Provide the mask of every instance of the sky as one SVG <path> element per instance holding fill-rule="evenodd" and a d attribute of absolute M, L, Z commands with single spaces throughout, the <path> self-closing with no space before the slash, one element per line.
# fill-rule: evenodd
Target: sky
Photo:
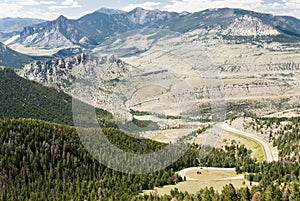
<path fill-rule="evenodd" d="M 63 15 L 69 18 L 75 19 L 99 9 L 103 7 L 111 8 L 129 11 L 137 7 L 142 7 L 146 9 L 157 9 L 169 11 L 184 12 L 182 11 L 195 12 L 210 8 L 220 8 L 225 7 L 246 9 L 261 12 L 270 13 L 276 15 L 287 15 L 296 17 L 300 19 L 300 0 L 156 0 L 152 1 L 146 0 L 113 0 L 115 1 L 107 0 L 0 0 L 0 18 L 9 17 L 19 17 L 36 18 L 50 20 L 56 19 L 59 15 Z"/>

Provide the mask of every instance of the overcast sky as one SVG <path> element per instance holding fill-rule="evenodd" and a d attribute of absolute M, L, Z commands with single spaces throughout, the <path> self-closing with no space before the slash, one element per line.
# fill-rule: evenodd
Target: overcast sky
<path fill-rule="evenodd" d="M 163 0 L 156 0 L 152 1 L 144 0 L 0 0 L 0 18 L 7 17 L 24 17 L 37 18 L 51 20 L 56 18 L 60 15 L 63 15 L 69 18 L 77 18 L 100 8 L 105 7 L 119 9 L 128 11 L 133 9 L 136 7 L 142 7 L 146 9 L 156 9 L 181 12 L 186 11 L 192 12 L 199 11 L 209 8 L 218 8 L 223 7 L 240 8 L 269 13 L 277 15 L 287 15 L 294 16 L 300 19 L 300 0 Z"/>

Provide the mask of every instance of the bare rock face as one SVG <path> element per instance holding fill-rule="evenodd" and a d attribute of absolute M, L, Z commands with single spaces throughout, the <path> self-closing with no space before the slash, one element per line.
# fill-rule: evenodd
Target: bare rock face
<path fill-rule="evenodd" d="M 126 69 L 126 65 L 122 60 L 117 59 L 113 56 L 107 56 L 98 58 L 89 56 L 85 54 L 81 54 L 72 57 L 61 59 L 57 59 L 45 61 L 35 61 L 29 64 L 25 65 L 21 72 L 21 76 L 25 78 L 39 82 L 46 85 L 57 85 L 65 79 L 69 79 L 73 77 L 82 78 L 86 78 L 91 76 L 97 75 L 98 68 L 107 73 L 99 75 L 105 80 L 115 79 L 123 73 L 127 71 Z M 63 88 L 63 86 L 59 86 L 59 88 Z"/>
<path fill-rule="evenodd" d="M 235 19 L 233 23 L 226 29 L 222 32 L 222 35 L 241 36 L 265 36 L 280 35 L 280 34 L 277 30 L 266 24 L 262 22 L 263 21 L 257 18 L 258 17 L 254 17 L 247 15 L 245 15 Z"/>
<path fill-rule="evenodd" d="M 53 86 L 66 92 L 77 98 L 94 106 L 108 109 L 107 97 L 112 90 L 115 83 L 120 78 L 128 72 L 129 65 L 113 56 L 93 57 L 85 54 L 81 54 L 75 56 L 63 59 L 57 59 L 45 61 L 36 61 L 26 65 L 20 73 L 21 76 L 27 79 L 36 81 L 47 86 Z"/>
<path fill-rule="evenodd" d="M 72 46 L 73 44 L 72 37 L 68 38 L 62 31 L 62 27 L 67 30 L 70 36 L 76 32 L 75 27 L 72 23 L 69 23 L 68 19 L 63 16 L 61 16 L 55 20 L 50 22 L 45 26 L 41 24 L 40 27 L 25 27 L 23 31 L 20 33 L 20 37 L 18 38 L 18 42 L 20 42 L 24 45 L 26 46 L 41 47 L 51 48 Z"/>

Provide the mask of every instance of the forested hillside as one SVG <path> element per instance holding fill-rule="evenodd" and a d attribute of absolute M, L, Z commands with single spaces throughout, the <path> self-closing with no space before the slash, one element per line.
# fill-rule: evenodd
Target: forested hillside
<path fill-rule="evenodd" d="M 125 174 L 113 171 L 107 168 L 90 156 L 81 143 L 75 129 L 70 127 L 46 122 L 38 120 L 28 120 L 24 119 L 14 120 L 9 120 L 0 120 L 0 188 L 0 200 L 6 201 L 9 200 L 96 200 L 102 197 L 104 201 L 113 198 L 126 201 L 130 200 L 132 196 L 137 195 L 144 189 L 149 189 L 155 186 L 170 184 L 180 181 L 179 177 L 175 175 L 174 170 L 170 168 L 150 174 L 140 175 L 133 175 Z M 151 150 L 156 150 L 165 145 L 163 144 L 148 140 L 138 140 L 128 137 L 118 130 L 112 129 L 103 129 L 104 133 L 108 139 L 118 146 L 130 145 L 124 150 L 135 152 L 147 152 Z"/>
<path fill-rule="evenodd" d="M 63 92 L 53 88 L 46 87 L 33 81 L 30 81 L 20 77 L 12 70 L 4 68 L 0 70 L 0 118 L 26 118 L 39 119 L 52 122 L 70 125 L 73 125 L 72 110 L 72 97 L 69 95 Z M 106 120 L 111 120 L 112 118 L 111 114 L 101 109 L 95 109 L 101 120 L 100 124 L 107 126 L 113 126 L 113 124 L 109 122 L 109 124 Z"/>
<path fill-rule="evenodd" d="M 214 149 L 205 157 L 199 159 L 199 151 L 201 147 L 194 144 L 183 157 L 168 168 L 151 174 L 133 175 L 116 172 L 102 165 L 89 154 L 82 144 L 74 128 L 66 125 L 73 125 L 72 114 L 72 97 L 56 89 L 45 87 L 35 82 L 26 80 L 20 77 L 11 69 L 0 69 L 0 92 L 1 96 L 0 105 L 0 200 L 110 200 L 145 200 L 168 201 L 174 198 L 181 200 L 248 200 L 252 199 L 257 200 L 300 200 L 299 189 L 300 170 L 299 159 L 299 118 L 255 118 L 248 126 L 258 131 L 267 132 L 270 140 L 279 150 L 280 162 L 266 163 L 260 163 L 250 157 L 251 151 L 240 145 L 233 144 L 222 149 Z M 154 195 L 139 195 L 144 190 L 183 181 L 175 172 L 185 168 L 196 166 L 225 167 L 235 167 L 237 173 L 246 173 L 248 181 L 259 182 L 259 185 L 248 188 L 235 189 L 232 185 L 225 186 L 222 192 L 218 192 L 211 188 L 200 189 L 197 195 L 190 194 L 173 190 L 170 195 L 160 196 Z M 150 153 L 162 148 L 166 145 L 149 140 L 132 138 L 119 131 L 113 122 L 113 115 L 101 109 L 96 109 L 104 133 L 111 143 L 128 152 L 137 153 Z M 57 123 L 48 123 L 44 121 L 55 122 Z M 133 122 L 142 124 L 146 122 Z"/>
<path fill-rule="evenodd" d="M 2 43 L 0 41 L 0 66 L 18 69 L 21 69 L 23 65 L 33 61 L 33 58 L 29 56 L 15 51 L 11 49 Z"/>
<path fill-rule="evenodd" d="M 35 82 L 24 79 L 15 74 L 13 70 L 8 69 L 0 70 L 0 118 L 28 118 L 41 119 L 43 120 L 72 125 L 72 106 L 71 108 L 72 97 L 62 92 L 52 88 L 48 88 L 41 85 Z"/>
<path fill-rule="evenodd" d="M 212 189 L 199 189 L 199 193 L 194 195 L 173 190 L 170 195 L 160 196 L 154 195 L 140 195 L 142 190 L 151 189 L 156 186 L 179 183 L 181 179 L 175 172 L 184 168 L 199 165 L 199 147 L 195 145 L 178 161 L 166 169 L 149 174 L 126 174 L 114 171 L 102 165 L 90 155 L 82 144 L 76 132 L 75 128 L 53 123 L 49 123 L 39 120 L 17 119 L 1 119 L 0 124 L 0 200 L 99 200 L 106 201 L 117 200 L 124 201 L 133 200 L 170 201 L 173 197 L 183 201 L 208 200 L 235 200 L 249 200 L 256 197 L 260 200 L 299 200 L 298 192 L 299 188 L 299 163 L 258 163 L 250 158 L 250 152 L 243 146 L 233 144 L 224 150 L 215 149 L 206 157 L 200 160 L 201 164 L 209 166 L 214 165 L 222 167 L 232 167 L 237 166 L 237 172 L 250 172 L 248 180 L 261 182 L 258 187 L 236 189 L 231 185 L 226 185 L 220 193 Z M 131 138 L 115 128 L 106 128 L 102 130 L 105 135 L 112 143 L 128 152 L 137 153 L 148 153 L 162 148 L 166 145 L 149 140 Z M 217 159 L 222 162 L 216 163 Z"/>

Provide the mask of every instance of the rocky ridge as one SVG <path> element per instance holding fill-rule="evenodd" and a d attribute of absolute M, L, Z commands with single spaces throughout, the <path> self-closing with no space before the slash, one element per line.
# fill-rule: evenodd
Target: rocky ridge
<path fill-rule="evenodd" d="M 75 20 L 71 20 L 61 16 L 56 20 L 33 27 L 27 27 L 20 33 L 20 37 L 13 36 L 9 43 L 14 44 L 20 44 L 25 46 L 29 46 L 45 48 L 53 48 L 77 46 L 92 49 L 114 36 L 134 30 L 141 30 L 145 28 L 160 28 L 184 34 L 201 30 L 198 34 L 198 41 L 207 36 L 219 37 L 224 40 L 234 42 L 238 40 L 242 37 L 248 42 L 252 40 L 272 42 L 277 41 L 281 42 L 300 41 L 300 32 L 298 28 L 300 25 L 300 20 L 290 17 L 275 16 L 246 10 L 225 8 L 221 9 L 212 9 L 194 13 L 186 13 L 182 14 L 157 10 L 146 10 L 142 8 L 137 8 L 129 12 L 125 12 L 103 9 L 87 15 Z"/>
<path fill-rule="evenodd" d="M 113 56 L 94 57 L 84 54 L 81 54 L 66 58 L 56 59 L 45 61 L 35 61 L 24 66 L 23 70 L 20 72 L 20 76 L 30 80 L 34 80 L 47 86 L 53 86 L 70 94 L 89 104 L 103 108 L 108 108 L 107 98 L 113 88 L 115 80 L 116 81 L 128 72 L 131 66 Z"/>

